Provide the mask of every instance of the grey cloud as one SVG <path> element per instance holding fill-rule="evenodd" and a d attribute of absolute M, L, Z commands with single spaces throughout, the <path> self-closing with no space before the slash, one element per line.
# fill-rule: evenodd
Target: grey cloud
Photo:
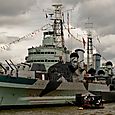
<path fill-rule="evenodd" d="M 114 34 L 113 35 L 115 34 L 115 25 L 111 24 L 111 25 L 106 26 L 98 28 L 97 29 L 97 33 L 98 31 L 100 35 L 103 36 Z"/>
<path fill-rule="evenodd" d="M 94 1 L 92 0 L 61 0 L 62 3 L 65 3 L 70 5 L 74 5 L 78 3 L 82 3 L 88 1 Z"/>
<path fill-rule="evenodd" d="M 18 41 L 19 37 L 13 36 L 0 35 L 0 44 L 4 44 L 11 43 L 13 41 L 17 39 Z"/>
<path fill-rule="evenodd" d="M 72 51 L 74 49 L 76 49 L 82 47 L 82 43 L 78 41 L 73 38 L 70 38 L 65 41 L 65 45 L 66 45 L 68 49 Z"/>
<path fill-rule="evenodd" d="M 30 14 L 29 14 L 32 8 L 36 3 L 38 1 L 34 0 L 0 0 L 0 26 L 6 26 L 10 25 L 15 26 L 13 25 L 18 26 L 22 26 L 25 22 L 25 24 L 28 23 L 31 18 Z"/>
<path fill-rule="evenodd" d="M 107 35 L 105 36 L 100 38 L 101 43 L 97 42 L 99 43 L 95 44 L 96 48 L 99 52 L 97 53 L 101 53 L 101 54 L 105 59 L 109 60 L 113 60 L 115 57 L 115 52 L 114 51 L 115 47 L 114 49 L 115 43 L 115 39 L 114 41 L 115 35 Z"/>
<path fill-rule="evenodd" d="M 115 24 L 114 26 L 115 15 L 114 10 L 115 12 L 115 1 L 113 0 L 68 0 L 60 0 L 63 4 L 64 2 L 64 6 L 68 8 L 72 8 L 74 5 L 75 7 L 74 11 L 73 9 L 72 17 L 72 21 L 71 21 L 74 27 L 78 27 L 79 24 L 81 28 L 84 28 L 87 21 L 88 17 L 91 17 L 91 22 L 95 23 L 94 24 L 94 29 L 96 29 L 99 34 L 106 36 L 107 37 L 100 38 L 101 42 L 103 47 L 99 46 L 98 48 L 102 49 L 101 50 L 102 55 L 108 59 L 114 59 L 114 52 L 110 50 L 112 49 L 110 48 L 114 48 L 114 43 L 115 45 L 114 38 L 115 36 L 107 36 L 110 34 L 115 34 Z M 45 12 L 41 11 L 44 9 L 50 8 L 50 7 L 52 4 L 52 0 L 19 0 L 21 1 L 15 0 L 0 0 L 0 26 L 4 26 L 7 27 L 8 25 L 12 25 L 14 28 L 18 26 L 24 27 L 25 29 L 30 28 L 34 30 L 33 28 L 39 28 L 47 22 L 47 20 L 45 23 Z M 82 43 L 78 43 L 77 41 L 73 40 L 71 44 L 70 42 L 71 42 L 70 39 L 66 40 L 66 44 L 70 50 L 82 46 Z M 18 39 L 18 37 L 14 37 L 10 36 L 2 37 L 4 36 L 0 35 L 1 43 L 3 43 L 7 41 L 9 43 L 10 41 Z M 53 0 L 53 2 L 57 2 L 59 0 Z M 30 45 L 32 44 L 31 42 Z"/>
<path fill-rule="evenodd" d="M 29 10 L 32 5 L 36 4 L 36 0 L 0 0 L 0 15 L 5 16 L 10 16 L 8 15 L 12 16 L 21 14 Z"/>
<path fill-rule="evenodd" d="M 113 0 L 85 0 L 62 0 L 62 1 L 65 5 L 69 5 L 69 7 L 73 8 L 71 7 L 75 6 L 79 8 L 74 9 L 73 14 L 72 12 L 74 19 L 71 21 L 73 21 L 73 25 L 77 27 L 78 27 L 78 24 L 81 28 L 85 28 L 86 27 L 85 23 L 87 22 L 88 17 L 90 17 L 90 22 L 93 22 L 94 26 L 94 30 L 95 28 L 99 33 L 100 35 L 115 34 L 115 27 L 114 23 L 115 17 L 115 6 L 114 8 L 115 4 L 115 1 Z"/>
<path fill-rule="evenodd" d="M 106 0 L 98 1 L 100 0 L 97 0 L 93 1 L 88 1 L 81 4 L 80 5 L 78 13 L 79 15 L 78 20 L 79 18 L 79 22 L 86 23 L 86 19 L 89 17 L 91 17 L 92 20 L 91 20 L 94 24 L 96 29 L 97 29 L 100 34 L 104 33 L 105 35 L 108 34 L 115 34 L 115 32 L 113 32 L 113 31 L 115 27 L 114 23 L 113 25 L 115 18 L 115 6 L 114 8 L 115 4 L 115 1 L 113 0 Z"/>
<path fill-rule="evenodd" d="M 78 3 L 82 1 L 83 0 L 62 0 L 62 3 L 65 3 L 69 5 L 73 5 Z"/>
<path fill-rule="evenodd" d="M 13 16 L 1 16 L 0 19 L 0 26 L 7 26 L 8 28 L 8 25 L 17 25 L 17 26 L 21 24 L 21 25 L 27 22 L 30 18 L 28 15 L 19 15 L 15 16 L 11 17 Z"/>

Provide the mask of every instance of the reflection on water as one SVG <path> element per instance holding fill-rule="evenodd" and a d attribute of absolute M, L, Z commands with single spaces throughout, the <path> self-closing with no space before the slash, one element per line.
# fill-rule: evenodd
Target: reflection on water
<path fill-rule="evenodd" d="M 104 109 L 91 109 L 93 110 L 89 109 L 79 110 L 79 108 L 75 106 L 61 106 L 49 107 L 47 106 L 45 107 L 34 108 L 30 109 L 32 108 L 26 109 L 16 109 L 4 110 L 0 110 L 0 115 L 115 115 L 115 103 L 110 103 L 112 104 L 104 104 Z"/>

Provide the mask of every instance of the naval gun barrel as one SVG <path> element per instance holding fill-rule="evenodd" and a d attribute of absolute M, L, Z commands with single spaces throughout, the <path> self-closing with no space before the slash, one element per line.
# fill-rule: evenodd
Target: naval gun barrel
<path fill-rule="evenodd" d="M 30 68 L 32 66 L 30 64 L 24 63 L 20 63 L 27 66 Z"/>
<path fill-rule="evenodd" d="M 12 60 L 9 60 L 16 70 L 16 77 L 18 77 L 18 69 L 14 63 L 13 64 Z"/>
<path fill-rule="evenodd" d="M 5 74 L 7 74 L 7 70 L 2 64 L 1 62 L 0 65 L 3 69 L 5 72 Z"/>
<path fill-rule="evenodd" d="M 5 60 L 8 65 L 11 69 L 10 75 L 12 75 L 13 70 L 14 70 L 12 66 L 11 66 L 7 60 Z"/>

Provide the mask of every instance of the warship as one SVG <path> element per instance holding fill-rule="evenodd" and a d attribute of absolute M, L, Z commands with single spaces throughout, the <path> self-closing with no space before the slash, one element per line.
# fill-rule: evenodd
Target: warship
<path fill-rule="evenodd" d="M 43 34 L 43 43 L 41 46 L 37 47 L 33 47 L 28 49 L 28 56 L 26 56 L 26 62 L 19 64 L 14 64 L 12 60 L 5 60 L 7 64 L 7 66 L 3 65 L 5 64 L 0 63 L 0 105 L 1 107 L 5 106 L 13 106 L 32 105 L 49 104 L 70 103 L 76 100 L 75 99 L 76 94 L 85 94 L 89 92 L 85 89 L 83 82 L 78 82 L 79 80 L 79 74 L 81 74 L 79 70 L 79 67 L 82 71 L 82 67 L 80 68 L 79 63 L 82 65 L 83 56 L 84 52 L 82 49 L 77 49 L 75 52 L 71 53 L 70 52 L 65 46 L 64 41 L 63 24 L 62 13 L 62 4 L 55 4 L 54 6 L 53 4 L 54 11 L 52 15 L 54 14 L 54 18 L 52 18 L 53 24 L 51 24 L 52 30 L 45 31 Z"/>

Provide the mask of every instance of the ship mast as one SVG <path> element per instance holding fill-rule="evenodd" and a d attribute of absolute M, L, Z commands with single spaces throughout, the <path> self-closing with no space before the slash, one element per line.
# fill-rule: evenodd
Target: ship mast
<path fill-rule="evenodd" d="M 87 70 L 89 70 L 93 65 L 93 49 L 92 36 L 91 32 L 88 33 L 87 42 Z"/>
<path fill-rule="evenodd" d="M 55 8 L 54 13 L 54 20 L 53 18 L 54 22 L 53 28 L 54 32 L 54 35 L 56 46 L 63 47 L 64 48 L 65 47 L 64 42 L 64 38 L 63 27 L 62 14 L 62 4 L 54 4 L 56 5 L 51 5 Z"/>
<path fill-rule="evenodd" d="M 93 23 L 90 23 L 89 21 L 89 17 L 88 19 L 88 23 L 86 23 L 88 29 L 87 34 L 88 32 L 87 37 L 87 70 L 88 70 L 93 67 L 93 44 L 92 39 L 93 41 L 92 33 L 90 29 L 94 28 L 93 27 Z"/>

